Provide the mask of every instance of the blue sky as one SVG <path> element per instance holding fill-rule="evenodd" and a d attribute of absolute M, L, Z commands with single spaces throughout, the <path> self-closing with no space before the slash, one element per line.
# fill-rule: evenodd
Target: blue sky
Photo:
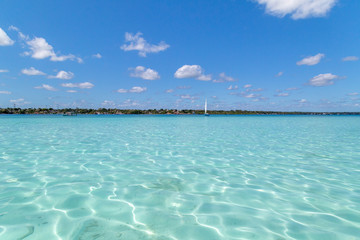
<path fill-rule="evenodd" d="M 131 108 L 142 109 L 155 108 L 202 109 L 206 97 L 209 109 L 226 109 L 301 111 L 360 111 L 360 0 L 240 0 L 176 1 L 165 0 L 99 1 L 36 1 L 2 0 L 0 4 L 0 107 L 18 106 L 23 107 L 44 107 Z"/>

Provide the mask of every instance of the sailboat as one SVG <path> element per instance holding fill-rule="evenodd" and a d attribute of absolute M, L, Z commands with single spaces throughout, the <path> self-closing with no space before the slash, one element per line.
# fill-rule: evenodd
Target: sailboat
<path fill-rule="evenodd" d="M 204 115 L 206 116 L 210 116 L 207 112 L 207 99 L 205 99 L 205 108 Z"/>

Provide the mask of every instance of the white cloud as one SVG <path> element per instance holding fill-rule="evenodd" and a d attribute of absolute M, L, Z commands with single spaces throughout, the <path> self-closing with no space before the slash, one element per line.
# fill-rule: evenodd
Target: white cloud
<path fill-rule="evenodd" d="M 73 55 L 72 54 L 64 55 L 57 55 L 54 51 L 53 47 L 47 43 L 47 41 L 43 38 L 35 37 L 34 39 L 27 41 L 26 42 L 26 43 L 29 47 L 31 51 L 30 52 L 26 52 L 23 54 L 27 55 L 31 55 L 31 57 L 37 59 L 41 59 L 50 58 L 51 61 L 59 61 L 72 60 L 76 60 L 80 63 L 82 62 L 82 58 L 77 58 Z"/>
<path fill-rule="evenodd" d="M 186 99 L 194 101 L 194 100 L 198 99 L 198 97 L 189 95 L 190 94 L 185 94 L 187 95 L 180 95 L 181 100 L 182 99 Z"/>
<path fill-rule="evenodd" d="M 196 78 L 197 80 L 206 81 L 210 81 L 211 79 L 211 75 L 207 75 L 203 74 L 204 70 L 198 65 L 184 65 L 178 69 L 177 70 L 174 75 L 175 78 Z"/>
<path fill-rule="evenodd" d="M 4 69 L 0 69 L 0 73 L 10 72 L 9 71 L 9 70 Z"/>
<path fill-rule="evenodd" d="M 138 103 L 138 102 L 131 99 L 128 99 L 124 101 L 124 102 L 118 105 L 121 107 L 136 107 L 141 105 Z"/>
<path fill-rule="evenodd" d="M 233 86 L 231 85 L 226 89 L 230 90 L 234 90 L 238 89 L 238 86 L 236 85 Z"/>
<path fill-rule="evenodd" d="M 154 70 L 150 68 L 146 68 L 142 66 L 138 66 L 134 69 L 132 68 L 128 69 L 134 71 L 131 73 L 130 74 L 131 77 L 135 77 L 144 79 L 145 80 L 155 80 L 160 78 L 160 76 L 157 71 Z"/>
<path fill-rule="evenodd" d="M 19 98 L 21 99 L 10 100 L 11 103 L 17 103 L 24 102 L 24 99 L 23 98 Z"/>
<path fill-rule="evenodd" d="M 302 19 L 310 17 L 321 17 L 326 15 L 331 9 L 335 4 L 337 0 L 254 0 L 261 4 L 265 5 L 266 11 L 269 14 L 280 17 L 284 17 L 286 15 L 290 14 L 292 19 Z"/>
<path fill-rule="evenodd" d="M 226 74 L 224 72 L 219 74 L 219 78 L 212 81 L 215 82 L 219 83 L 226 82 L 233 82 L 237 80 L 232 77 L 228 76 L 226 76 Z"/>
<path fill-rule="evenodd" d="M 66 80 L 72 79 L 74 77 L 74 73 L 73 73 L 69 71 L 67 72 L 62 70 L 58 72 L 56 76 L 49 76 L 49 78 L 54 78 Z"/>
<path fill-rule="evenodd" d="M 306 99 L 302 99 L 298 101 L 300 102 L 298 103 L 304 103 L 308 101 Z"/>
<path fill-rule="evenodd" d="M 278 73 L 274 76 L 279 77 L 283 75 L 283 72 L 280 72 Z"/>
<path fill-rule="evenodd" d="M 0 94 L 7 94 L 8 95 L 12 93 L 9 91 L 0 91 Z"/>
<path fill-rule="evenodd" d="M 179 96 L 183 99 L 191 99 L 192 97 L 188 94 L 186 95 L 181 95 Z"/>
<path fill-rule="evenodd" d="M 18 99 L 14 99 L 9 101 L 9 102 L 20 105 L 30 104 L 31 103 L 26 101 L 22 98 Z"/>
<path fill-rule="evenodd" d="M 360 94 L 358 92 L 354 92 L 352 93 L 346 94 L 350 96 L 356 96 Z"/>
<path fill-rule="evenodd" d="M 105 100 L 100 104 L 104 107 L 115 107 L 116 105 L 114 101 L 106 100 Z"/>
<path fill-rule="evenodd" d="M 144 92 L 148 89 L 146 87 L 142 87 L 134 86 L 136 87 L 132 87 L 129 91 L 131 93 L 139 93 Z"/>
<path fill-rule="evenodd" d="M 128 90 L 129 89 L 118 89 L 117 92 L 120 93 L 141 93 L 146 91 L 147 89 L 148 88 L 144 87 L 135 86 L 133 87 L 132 88 Z"/>
<path fill-rule="evenodd" d="M 98 58 L 98 59 L 102 58 L 102 55 L 99 53 L 92 55 L 93 58 Z"/>
<path fill-rule="evenodd" d="M 247 84 L 242 87 L 244 88 L 249 88 L 253 86 L 251 84 Z"/>
<path fill-rule="evenodd" d="M 41 71 L 34 68 L 35 67 L 31 67 L 27 69 L 22 69 L 21 72 L 22 74 L 34 76 L 37 75 L 46 75 L 45 73 Z"/>
<path fill-rule="evenodd" d="M 40 89 L 44 89 L 50 91 L 57 91 L 57 89 L 51 86 L 46 84 L 41 84 L 43 85 L 35 87 L 33 88 Z"/>
<path fill-rule="evenodd" d="M 173 93 L 174 91 L 174 89 L 168 89 L 164 92 L 169 93 Z"/>
<path fill-rule="evenodd" d="M 10 39 L 10 38 L 2 28 L 0 28 L 0 46 L 10 46 L 14 44 L 14 41 Z"/>
<path fill-rule="evenodd" d="M 333 85 L 334 83 L 333 79 L 334 80 L 340 78 L 339 76 L 331 74 L 332 73 L 327 73 L 325 74 L 320 74 L 310 79 L 308 83 L 309 85 L 318 87 L 323 86 Z"/>
<path fill-rule="evenodd" d="M 129 91 L 126 89 L 118 89 L 117 92 L 122 93 L 127 93 Z"/>
<path fill-rule="evenodd" d="M 349 56 L 342 58 L 342 61 L 357 61 L 360 59 L 356 56 Z"/>
<path fill-rule="evenodd" d="M 74 90 L 67 90 L 66 92 L 72 93 L 76 93 L 78 91 Z"/>
<path fill-rule="evenodd" d="M 134 35 L 131 33 L 126 32 L 125 35 L 125 42 L 129 42 L 129 44 L 125 44 L 121 46 L 121 49 L 125 51 L 133 51 L 131 50 L 139 51 L 139 55 L 146 58 L 146 54 L 151 53 L 155 53 L 166 50 L 166 49 L 170 47 L 170 46 L 163 41 L 162 41 L 157 45 L 147 43 L 147 42 L 142 36 L 141 38 L 142 34 L 141 31 Z"/>
<path fill-rule="evenodd" d="M 84 82 L 82 83 L 65 83 L 61 84 L 61 86 L 70 88 L 74 88 L 89 89 L 94 87 L 94 84 L 93 84 L 89 82 Z"/>
<path fill-rule="evenodd" d="M 255 98 L 261 96 L 258 94 L 251 93 L 251 94 L 244 95 L 245 98 Z"/>
<path fill-rule="evenodd" d="M 195 79 L 202 81 L 210 81 L 212 78 L 211 74 L 207 74 L 209 75 L 201 75 Z"/>
<path fill-rule="evenodd" d="M 318 64 L 323 57 L 325 57 L 325 55 L 320 53 L 319 53 L 314 56 L 310 56 L 305 58 L 301 60 L 296 63 L 298 65 L 314 65 Z"/>
<path fill-rule="evenodd" d="M 260 92 L 265 90 L 262 88 L 258 88 L 256 89 L 248 89 L 245 91 L 256 92 Z"/>
<path fill-rule="evenodd" d="M 19 32 L 20 31 L 19 28 L 16 27 L 12 25 L 8 28 L 9 30 L 18 31 Z"/>
<path fill-rule="evenodd" d="M 29 40 L 29 36 L 26 35 L 21 32 L 20 33 L 20 29 L 12 25 L 9 27 L 9 31 L 10 30 L 18 32 L 18 35 L 20 39 L 24 41 Z"/>
<path fill-rule="evenodd" d="M 184 65 L 178 69 L 177 70 L 174 75 L 175 78 L 196 78 L 202 75 L 203 69 L 198 65 Z"/>
<path fill-rule="evenodd" d="M 289 96 L 289 93 L 278 93 L 280 94 L 276 94 L 275 96 L 280 97 L 284 97 Z"/>

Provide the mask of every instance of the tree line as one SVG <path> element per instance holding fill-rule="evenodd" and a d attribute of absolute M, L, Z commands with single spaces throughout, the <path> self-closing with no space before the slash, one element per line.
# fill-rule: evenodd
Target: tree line
<path fill-rule="evenodd" d="M 104 115 L 105 114 L 117 115 L 124 114 L 164 114 L 185 115 L 194 114 L 199 115 L 204 114 L 204 110 L 180 109 L 182 110 L 172 109 L 149 109 L 145 110 L 135 109 L 125 109 L 103 108 L 96 109 L 76 108 L 77 109 L 71 108 L 58 109 L 50 108 L 0 108 L 0 114 L 55 114 L 62 115 L 67 113 L 84 114 Z M 207 112 L 211 115 L 360 115 L 360 112 L 309 112 L 287 111 L 260 111 L 238 110 L 210 110 Z"/>

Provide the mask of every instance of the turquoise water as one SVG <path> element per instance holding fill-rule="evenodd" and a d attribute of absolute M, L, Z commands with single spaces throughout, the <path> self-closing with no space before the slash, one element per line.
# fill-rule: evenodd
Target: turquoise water
<path fill-rule="evenodd" d="M 0 239 L 87 239 L 202 239 L 206 240 L 221 239 L 360 239 L 360 117 L 352 116 L 121 116 L 81 116 L 73 117 L 51 116 L 3 116 L 0 120 Z"/>

